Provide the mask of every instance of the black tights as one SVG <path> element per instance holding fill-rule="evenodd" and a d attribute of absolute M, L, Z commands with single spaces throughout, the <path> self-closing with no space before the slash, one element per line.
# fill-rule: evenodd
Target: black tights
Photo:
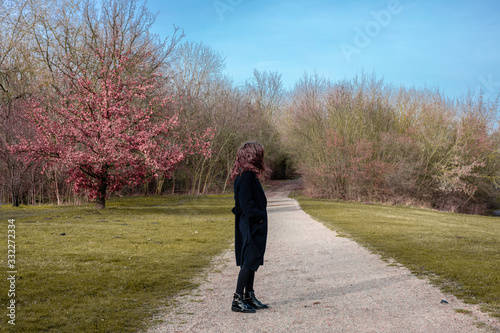
<path fill-rule="evenodd" d="M 243 293 L 244 288 L 246 293 L 253 291 L 253 287 L 255 274 L 255 271 L 253 271 L 243 266 L 242 266 L 239 273 L 237 282 L 236 293 L 240 294 L 244 294 Z"/>

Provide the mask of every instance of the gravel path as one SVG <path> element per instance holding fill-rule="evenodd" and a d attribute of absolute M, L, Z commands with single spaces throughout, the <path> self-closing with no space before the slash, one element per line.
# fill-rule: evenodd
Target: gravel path
<path fill-rule="evenodd" d="M 257 297 L 271 308 L 252 314 L 233 313 L 230 307 L 239 269 L 235 266 L 233 251 L 228 251 L 215 260 L 199 288 L 188 295 L 179 296 L 175 307 L 156 319 L 163 322 L 148 332 L 356 332 L 465 332 L 500 332 L 500 325 L 497 320 L 482 314 L 474 306 L 466 305 L 449 295 L 444 294 L 424 280 L 416 278 L 406 268 L 391 266 L 356 243 L 346 238 L 337 237 L 337 234 L 314 220 L 301 209 L 295 200 L 287 198 L 290 187 L 286 186 L 268 193 L 269 233 L 265 264 L 256 272 L 255 287 Z M 469 314 L 457 313 L 456 309 L 468 310 Z"/>

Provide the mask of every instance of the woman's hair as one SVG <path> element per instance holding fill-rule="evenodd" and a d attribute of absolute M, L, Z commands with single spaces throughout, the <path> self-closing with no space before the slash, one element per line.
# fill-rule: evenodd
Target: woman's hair
<path fill-rule="evenodd" d="M 263 173 L 267 170 L 264 164 L 264 147 L 260 143 L 256 142 L 247 142 L 240 147 L 237 152 L 237 156 L 231 172 L 231 179 L 235 179 L 239 175 L 246 171 L 253 171 L 258 175 Z"/>

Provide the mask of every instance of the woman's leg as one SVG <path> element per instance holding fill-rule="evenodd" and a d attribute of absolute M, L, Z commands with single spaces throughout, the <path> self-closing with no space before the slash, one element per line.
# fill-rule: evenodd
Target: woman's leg
<path fill-rule="evenodd" d="M 245 302 L 244 297 L 243 291 L 247 284 L 253 272 L 246 267 L 242 266 L 239 273 L 237 282 L 236 291 L 233 298 L 232 307 L 232 311 L 238 312 L 253 313 L 257 311 Z"/>
<path fill-rule="evenodd" d="M 236 291 L 237 294 L 243 294 L 245 286 L 246 287 L 248 292 L 248 283 L 251 279 L 252 289 L 253 287 L 253 277 L 255 273 L 249 269 L 243 266 L 242 266 L 239 273 L 237 282 Z"/>
<path fill-rule="evenodd" d="M 250 273 L 245 287 L 245 291 L 246 293 L 253 292 L 254 290 L 253 288 L 255 276 L 255 271 L 250 271 Z"/>
<path fill-rule="evenodd" d="M 245 289 L 245 294 L 244 301 L 248 304 L 253 308 L 257 310 L 264 309 L 268 308 L 269 307 L 265 304 L 261 303 L 255 296 L 255 294 L 253 286 L 255 277 L 255 272 L 251 271 L 250 275 L 248 278 Z"/>

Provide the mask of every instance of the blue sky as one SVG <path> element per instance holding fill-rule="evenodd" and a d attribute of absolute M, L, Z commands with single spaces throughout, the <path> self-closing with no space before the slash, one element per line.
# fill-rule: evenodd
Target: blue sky
<path fill-rule="evenodd" d="M 226 72 L 238 85 L 251 77 L 254 69 L 280 72 L 285 88 L 292 88 L 304 73 L 312 74 L 317 73 L 334 81 L 351 78 L 362 71 L 369 73 L 375 72 L 376 76 L 396 85 L 438 88 L 449 97 L 464 95 L 469 88 L 474 93 L 480 86 L 488 97 L 496 96 L 500 90 L 500 0 L 468 0 L 442 1 L 420 0 L 348 1 L 324 0 L 294 1 L 288 0 L 150 0 L 147 4 L 151 11 L 159 14 L 153 31 L 163 37 L 172 33 L 174 24 L 184 29 L 185 41 L 202 42 L 226 56 Z"/>

